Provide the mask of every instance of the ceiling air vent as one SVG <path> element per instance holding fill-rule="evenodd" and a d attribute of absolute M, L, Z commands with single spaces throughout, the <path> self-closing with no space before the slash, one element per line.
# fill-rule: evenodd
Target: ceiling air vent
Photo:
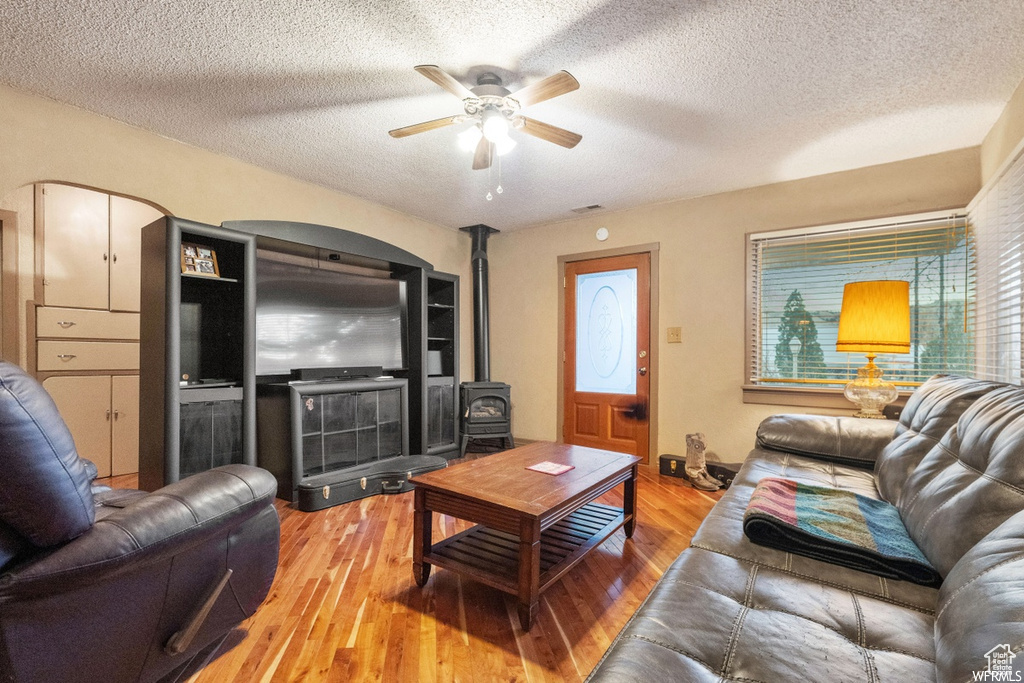
<path fill-rule="evenodd" d="M 571 209 L 572 212 L 580 214 L 594 211 L 599 210 L 605 208 L 599 204 L 594 204 L 592 205 Z"/>

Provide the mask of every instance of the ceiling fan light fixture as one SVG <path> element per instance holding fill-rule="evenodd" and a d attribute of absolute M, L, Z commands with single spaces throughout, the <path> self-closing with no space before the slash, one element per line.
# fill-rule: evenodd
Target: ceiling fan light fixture
<path fill-rule="evenodd" d="M 474 124 L 457 135 L 459 148 L 465 151 L 470 152 L 474 152 L 483 134 L 478 125 Z"/>
<path fill-rule="evenodd" d="M 498 156 L 502 156 L 513 150 L 517 144 L 516 141 L 507 136 L 503 139 L 499 139 L 495 144 L 495 151 Z"/>
<path fill-rule="evenodd" d="M 497 143 L 509 139 L 508 131 L 509 127 L 509 122 L 500 111 L 493 109 L 489 109 L 484 111 L 481 117 L 483 136 L 487 138 L 490 142 Z"/>
<path fill-rule="evenodd" d="M 493 157 L 509 153 L 517 144 L 510 137 L 510 127 L 528 135 L 570 149 L 574 148 L 582 139 L 582 135 L 519 114 L 521 109 L 579 89 L 579 84 L 570 73 L 562 71 L 511 93 L 502 83 L 502 79 L 491 71 L 477 76 L 477 87 L 470 89 L 436 65 L 420 65 L 415 67 L 416 71 L 461 101 L 464 113 L 402 127 L 387 132 L 394 138 L 402 138 L 448 126 L 470 123 L 471 127 L 458 134 L 458 146 L 473 152 L 473 170 L 490 169 Z"/>

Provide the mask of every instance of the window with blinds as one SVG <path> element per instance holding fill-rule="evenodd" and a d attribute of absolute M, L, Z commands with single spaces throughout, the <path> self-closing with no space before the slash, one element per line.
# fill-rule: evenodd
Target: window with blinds
<path fill-rule="evenodd" d="M 1024 365 L 1022 361 L 1022 281 L 1024 250 L 1024 153 L 1019 153 L 1016 158 L 982 190 L 969 207 L 968 216 L 977 244 L 978 273 L 976 315 L 977 361 L 975 375 L 982 378 L 1019 384 L 1024 383 Z"/>
<path fill-rule="evenodd" d="M 974 239 L 964 214 L 902 217 L 885 221 L 751 235 L 749 253 L 750 310 L 749 384 L 780 387 L 843 387 L 866 361 L 863 355 L 836 352 L 835 348 L 844 284 L 870 280 L 904 280 L 910 282 L 911 350 L 909 354 L 883 354 L 877 359 L 888 380 L 901 387 L 913 387 L 939 371 L 971 375 L 974 365 L 974 310 L 975 268 Z"/>

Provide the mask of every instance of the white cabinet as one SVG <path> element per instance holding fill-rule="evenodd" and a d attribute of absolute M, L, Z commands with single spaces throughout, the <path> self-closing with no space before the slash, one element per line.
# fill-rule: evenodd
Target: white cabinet
<path fill-rule="evenodd" d="M 42 226 L 42 233 L 36 236 L 42 246 L 42 301 L 49 305 L 102 309 L 107 309 L 109 304 L 108 263 L 109 235 L 109 195 L 81 188 L 55 184 L 41 185 L 41 210 L 37 227 Z"/>
<path fill-rule="evenodd" d="M 40 338 L 53 338 L 76 339 L 85 338 L 102 339 L 139 340 L 140 313 L 122 313 L 94 310 L 51 307 L 38 307 L 36 318 L 36 336 Z"/>
<path fill-rule="evenodd" d="M 96 463 L 101 477 L 138 472 L 139 414 L 139 376 L 123 374 L 139 371 L 139 326 L 142 228 L 163 216 L 159 211 L 145 203 L 92 190 L 47 182 L 36 186 L 36 246 L 37 262 L 34 367 L 70 428 L 80 454 Z"/>
<path fill-rule="evenodd" d="M 139 369 L 139 344 L 134 342 L 72 341 L 68 340 L 39 340 L 37 344 L 37 372 L 79 371 L 90 370 L 104 371 L 123 370 L 130 371 Z"/>
<path fill-rule="evenodd" d="M 42 384 L 54 400 L 72 435 L 79 454 L 96 463 L 100 477 L 138 472 L 139 394 L 139 379 L 137 375 L 112 376 L 108 375 L 76 376 L 50 376 Z"/>
<path fill-rule="evenodd" d="M 114 311 L 140 311 L 141 243 L 141 229 L 164 215 L 147 204 L 116 196 L 111 196 L 109 208 L 110 232 L 109 289 L 109 310 Z"/>
<path fill-rule="evenodd" d="M 37 224 L 37 238 L 40 244 L 42 289 L 38 295 L 43 305 L 118 311 L 138 311 L 140 292 L 140 250 L 141 228 L 163 216 L 158 210 L 141 202 L 73 186 L 48 183 L 39 185 L 39 214 Z"/>
<path fill-rule="evenodd" d="M 111 376 L 111 470 L 113 475 L 136 473 L 139 469 L 139 376 Z"/>

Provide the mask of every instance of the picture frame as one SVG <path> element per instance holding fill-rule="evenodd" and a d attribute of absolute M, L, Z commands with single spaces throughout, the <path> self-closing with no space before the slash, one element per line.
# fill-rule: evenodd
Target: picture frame
<path fill-rule="evenodd" d="M 220 272 L 215 249 L 192 243 L 182 243 L 180 261 L 182 274 L 192 276 L 219 278 Z"/>

